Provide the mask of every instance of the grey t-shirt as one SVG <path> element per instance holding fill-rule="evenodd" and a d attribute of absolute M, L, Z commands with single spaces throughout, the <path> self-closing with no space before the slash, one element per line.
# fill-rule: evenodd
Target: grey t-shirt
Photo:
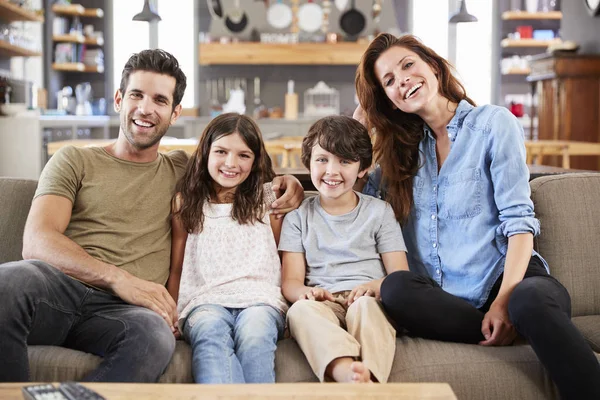
<path fill-rule="evenodd" d="M 389 204 L 379 199 L 356 192 L 359 198 L 358 204 L 351 212 L 341 215 L 330 215 L 321 207 L 319 195 L 305 200 L 298 209 L 287 214 L 284 220 L 279 245 L 279 251 L 304 253 L 307 265 L 306 276 L 306 285 L 321 287 L 333 293 L 350 290 L 361 284 L 384 277 L 386 273 L 380 254 L 397 251 L 406 251 L 401 229 Z"/>

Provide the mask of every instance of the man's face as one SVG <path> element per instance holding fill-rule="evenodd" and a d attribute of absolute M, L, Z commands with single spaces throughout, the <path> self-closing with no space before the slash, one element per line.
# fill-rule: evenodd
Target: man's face
<path fill-rule="evenodd" d="M 172 123 L 174 123 L 181 111 L 181 104 L 173 109 L 173 95 L 176 83 L 175 77 L 148 71 L 134 71 L 129 77 L 128 84 L 124 94 L 117 90 L 115 97 L 115 109 L 120 115 L 120 127 L 128 142 L 136 149 L 143 150 L 157 145 Z"/>

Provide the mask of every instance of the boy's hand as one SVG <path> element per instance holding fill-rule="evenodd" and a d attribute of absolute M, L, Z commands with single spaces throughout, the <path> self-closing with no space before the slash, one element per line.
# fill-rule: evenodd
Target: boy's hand
<path fill-rule="evenodd" d="M 313 287 L 305 293 L 299 296 L 299 300 L 306 300 L 323 301 L 328 300 L 333 302 L 335 299 L 331 293 L 323 288 Z"/>
<path fill-rule="evenodd" d="M 380 289 L 383 279 L 377 279 L 379 280 L 374 280 L 356 287 L 351 291 L 347 298 L 347 302 L 348 306 L 349 306 L 360 297 L 367 296 L 374 297 L 379 300 L 380 298 Z"/>

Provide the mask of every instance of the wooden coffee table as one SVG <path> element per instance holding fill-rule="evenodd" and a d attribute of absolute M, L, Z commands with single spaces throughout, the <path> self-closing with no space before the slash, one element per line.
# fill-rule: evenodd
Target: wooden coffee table
<path fill-rule="evenodd" d="M 251 385 L 208 385 L 186 384 L 120 384 L 98 383 L 84 383 L 84 385 L 96 391 L 108 400 L 151 399 L 240 400 L 267 400 L 284 399 L 307 400 L 397 400 L 415 399 L 434 400 L 457 400 L 448 383 L 400 383 L 378 384 L 290 383 Z M 1 383 L 0 388 L 0 399 L 7 400 L 22 400 L 21 387 L 33 383 Z"/>

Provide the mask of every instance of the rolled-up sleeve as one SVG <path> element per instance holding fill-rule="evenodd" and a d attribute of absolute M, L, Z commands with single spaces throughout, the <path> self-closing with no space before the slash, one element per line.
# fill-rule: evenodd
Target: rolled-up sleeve
<path fill-rule="evenodd" d="M 505 238 L 522 233 L 531 233 L 535 236 L 540 233 L 540 223 L 535 217 L 533 203 L 530 197 L 529 172 L 526 163 L 526 152 L 524 142 L 523 128 L 517 119 L 506 109 L 500 108 L 490 120 L 490 127 L 488 139 L 488 153 L 490 157 L 490 171 L 494 189 L 494 199 L 499 212 L 500 224 L 495 232 Z"/>

